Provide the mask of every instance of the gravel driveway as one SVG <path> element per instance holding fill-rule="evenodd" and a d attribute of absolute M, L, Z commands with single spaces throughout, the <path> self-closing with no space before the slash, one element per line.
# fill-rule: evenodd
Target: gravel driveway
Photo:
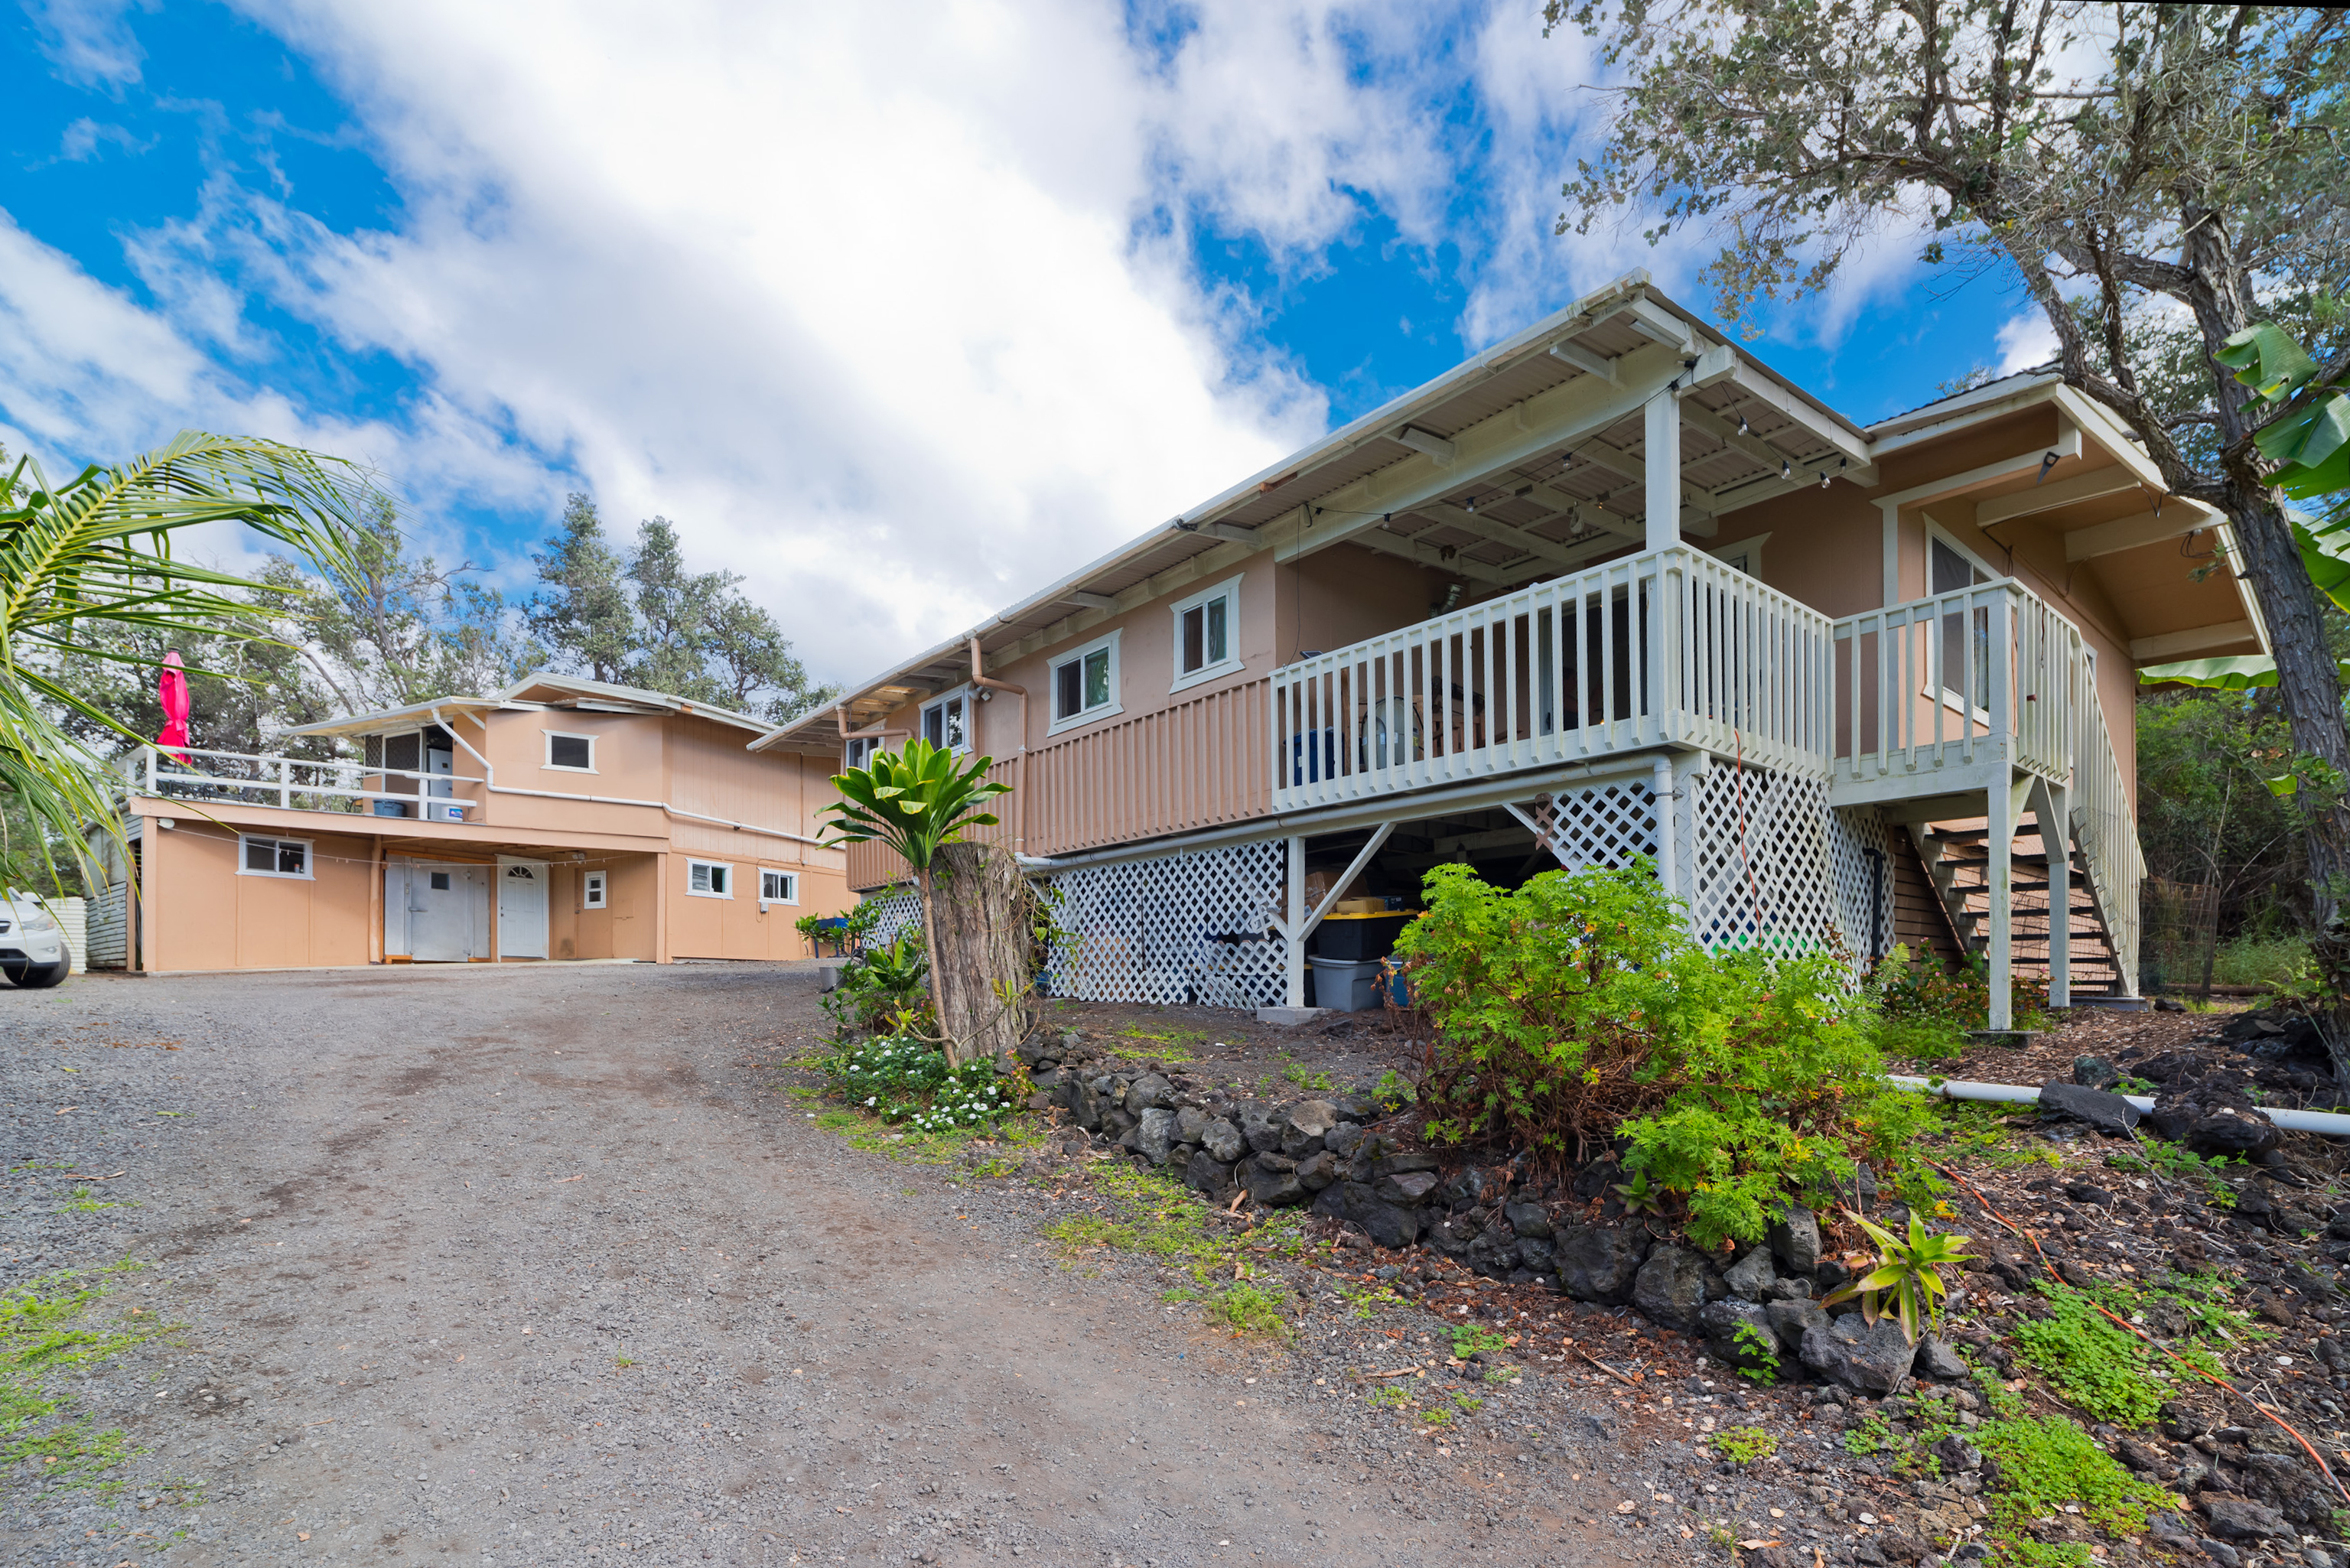
<path fill-rule="evenodd" d="M 175 1325 L 68 1387 L 85 1413 L 143 1449 L 112 1501 L 8 1474 L 0 1558 L 87 1564 L 462 1560 L 515 1563 L 888 1562 L 1094 1563 L 1691 1561 L 1696 1542 L 1650 1511 L 1647 1488 L 1600 1481 L 1612 1444 L 1577 1451 L 1571 1429 L 1522 1444 L 1405 1445 L 1366 1438 L 1360 1403 L 1305 1354 L 1240 1345 L 1165 1308 L 1134 1271 L 1072 1272 L 1036 1236 L 1040 1198 L 1015 1181 L 952 1186 L 946 1172 L 895 1164 L 817 1128 L 770 1065 L 816 1033 L 816 977 L 801 966 L 499 968 L 78 980 L 56 992 L 0 993 L 7 1188 L 0 1278 L 132 1259 L 94 1315 Z"/>

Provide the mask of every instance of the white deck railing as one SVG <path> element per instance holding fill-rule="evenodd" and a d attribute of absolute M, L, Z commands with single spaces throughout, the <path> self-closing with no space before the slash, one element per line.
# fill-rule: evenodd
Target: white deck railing
<path fill-rule="evenodd" d="M 1836 748 L 1833 774 L 1842 794 L 1887 798 L 1980 786 L 1980 774 L 2007 765 L 2022 766 L 2061 784 L 2073 772 L 2074 695 L 2091 661 L 2079 629 L 2011 579 L 2001 580 L 1838 618 L 1833 632 Z"/>
<path fill-rule="evenodd" d="M 2074 766 L 2069 802 L 2072 833 L 2085 862 L 2088 888 L 2111 940 L 2124 983 L 2124 994 L 2137 995 L 2141 913 L 2139 893 L 2146 867 L 2130 801 L 2125 791 L 2118 759 L 2094 689 L 2094 666 L 2084 666 L 2076 689 Z M 2052 898 L 2061 885 L 2051 867 Z"/>
<path fill-rule="evenodd" d="M 455 787 L 484 782 L 466 775 L 396 768 L 360 761 L 302 759 L 192 747 L 168 748 L 143 744 L 120 760 L 121 775 L 131 790 L 163 798 L 209 799 L 354 814 L 365 811 L 367 802 L 386 800 L 431 807 L 434 815 L 449 813 L 448 820 L 463 820 L 463 813 L 478 809 L 478 801 L 459 797 Z M 411 788 L 367 787 L 367 781 L 411 781 Z"/>
<path fill-rule="evenodd" d="M 1534 586 L 1275 670 L 1272 692 L 1274 810 L 1367 798 L 1671 744 L 1699 746 L 1794 772 L 1825 773 L 1832 722 L 1829 618 L 1733 567 L 1679 546 Z"/>

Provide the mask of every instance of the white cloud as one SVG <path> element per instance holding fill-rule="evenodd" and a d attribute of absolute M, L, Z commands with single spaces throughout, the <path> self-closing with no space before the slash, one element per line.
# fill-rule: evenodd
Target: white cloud
<path fill-rule="evenodd" d="M 657 511 L 679 521 L 696 565 L 743 571 L 826 675 L 852 677 L 962 626 L 1270 462 L 1324 426 L 1324 397 L 1256 336 L 1253 301 L 1204 283 L 1193 265 L 1194 230 L 1254 238 L 1291 273 L 1311 272 L 1376 209 L 1416 248 L 1456 244 L 1472 291 L 1462 329 L 1487 340 L 1648 256 L 1637 242 L 1579 245 L 1550 235 L 1567 145 L 1592 111 L 1579 37 L 1543 42 L 1532 7 L 1229 0 L 1126 8 L 1109 0 L 953 0 L 933 6 L 450 0 L 237 0 L 304 56 L 347 101 L 404 203 L 390 227 L 348 233 L 318 223 L 299 188 L 216 174 L 187 219 L 130 236 L 129 259 L 154 303 L 144 311 L 12 228 L 0 234 L 0 370 L 26 431 L 61 450 L 114 453 L 205 421 L 311 440 L 376 461 L 411 491 L 425 518 L 475 505 L 553 514 L 564 489 L 585 481 L 618 531 Z M 348 354 L 396 356 L 423 389 L 395 422 L 343 423 L 271 388 L 282 344 L 260 303 L 309 322 Z M 73 0 L 41 14 L 60 70 L 117 88 L 139 79 L 136 18 L 100 0 Z"/>
<path fill-rule="evenodd" d="M 2009 375 L 2046 363 L 2057 354 L 2057 338 L 2043 312 L 2035 306 L 2013 317 L 2002 325 L 1995 335 L 1999 375 Z"/>

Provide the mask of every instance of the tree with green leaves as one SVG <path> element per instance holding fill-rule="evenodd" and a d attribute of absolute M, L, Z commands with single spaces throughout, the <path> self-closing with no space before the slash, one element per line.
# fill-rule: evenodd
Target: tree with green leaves
<path fill-rule="evenodd" d="M 773 616 L 738 592 L 742 576 L 723 570 L 698 574 L 688 569 L 676 524 L 659 515 L 641 524 L 634 545 L 624 552 L 610 546 L 592 500 L 577 493 L 568 498 L 560 535 L 536 559 L 542 588 L 525 606 L 525 618 L 564 666 L 598 680 L 642 687 L 785 722 L 836 699 L 836 688 L 814 685 Z"/>
<path fill-rule="evenodd" d="M 150 680 L 161 657 L 107 634 L 129 631 L 171 645 L 253 646 L 271 637 L 265 604 L 287 590 L 196 563 L 174 548 L 187 530 L 210 524 L 238 524 L 331 572 L 348 567 L 373 487 L 369 474 L 347 462 L 264 439 L 185 431 L 161 448 L 114 467 L 90 466 L 63 484 L 52 484 L 31 459 L 20 459 L 0 482 L 0 792 L 41 836 L 43 863 L 54 868 L 49 844 L 78 845 L 83 825 L 103 825 L 120 836 L 112 787 L 92 739 L 150 740 L 86 697 L 67 673 L 84 662 L 138 671 Z"/>
<path fill-rule="evenodd" d="M 2323 919 L 2350 882 L 2350 736 L 2314 588 L 2259 438 L 2289 410 L 2236 376 L 2243 335 L 2286 298 L 2322 333 L 2313 380 L 2333 383 L 2350 369 L 2350 323 L 2315 303 L 2343 299 L 2350 274 L 2340 182 L 2350 22 L 2339 9 L 1991 0 L 1549 0 L 1545 19 L 1596 35 L 1603 62 L 1623 72 L 1607 141 L 1568 182 L 1561 233 L 1627 219 L 1646 224 L 1650 240 L 1696 228 L 1720 243 L 1707 273 L 1725 319 L 1748 319 L 1758 301 L 1791 298 L 1825 287 L 1855 252 L 1914 233 L 1929 263 L 2017 282 L 2049 322 L 2064 381 L 2114 412 L 2143 445 L 2170 493 L 2205 502 L 2227 516 L 2270 630 L 2299 772 L 2326 784 L 2307 846 Z"/>
<path fill-rule="evenodd" d="M 827 841 L 835 846 L 878 841 L 903 859 L 920 888 L 933 1008 L 951 1064 L 988 1057 L 1019 1042 L 1029 981 L 1024 972 L 1025 925 L 1015 899 L 1007 898 L 1001 868 L 983 855 L 949 868 L 945 857 L 971 828 L 1000 823 L 985 804 L 1010 787 L 987 779 L 993 759 L 983 755 L 960 763 L 955 754 L 916 737 L 899 753 L 878 752 L 865 766 L 833 777 L 840 798 L 824 808 Z"/>

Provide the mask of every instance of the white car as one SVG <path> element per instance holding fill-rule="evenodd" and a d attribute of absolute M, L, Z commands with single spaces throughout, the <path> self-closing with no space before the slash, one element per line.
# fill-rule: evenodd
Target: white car
<path fill-rule="evenodd" d="M 16 986 L 27 989 L 49 988 L 61 983 L 70 971 L 72 958 L 62 929 L 38 895 L 11 888 L 0 897 L 0 974 Z"/>

